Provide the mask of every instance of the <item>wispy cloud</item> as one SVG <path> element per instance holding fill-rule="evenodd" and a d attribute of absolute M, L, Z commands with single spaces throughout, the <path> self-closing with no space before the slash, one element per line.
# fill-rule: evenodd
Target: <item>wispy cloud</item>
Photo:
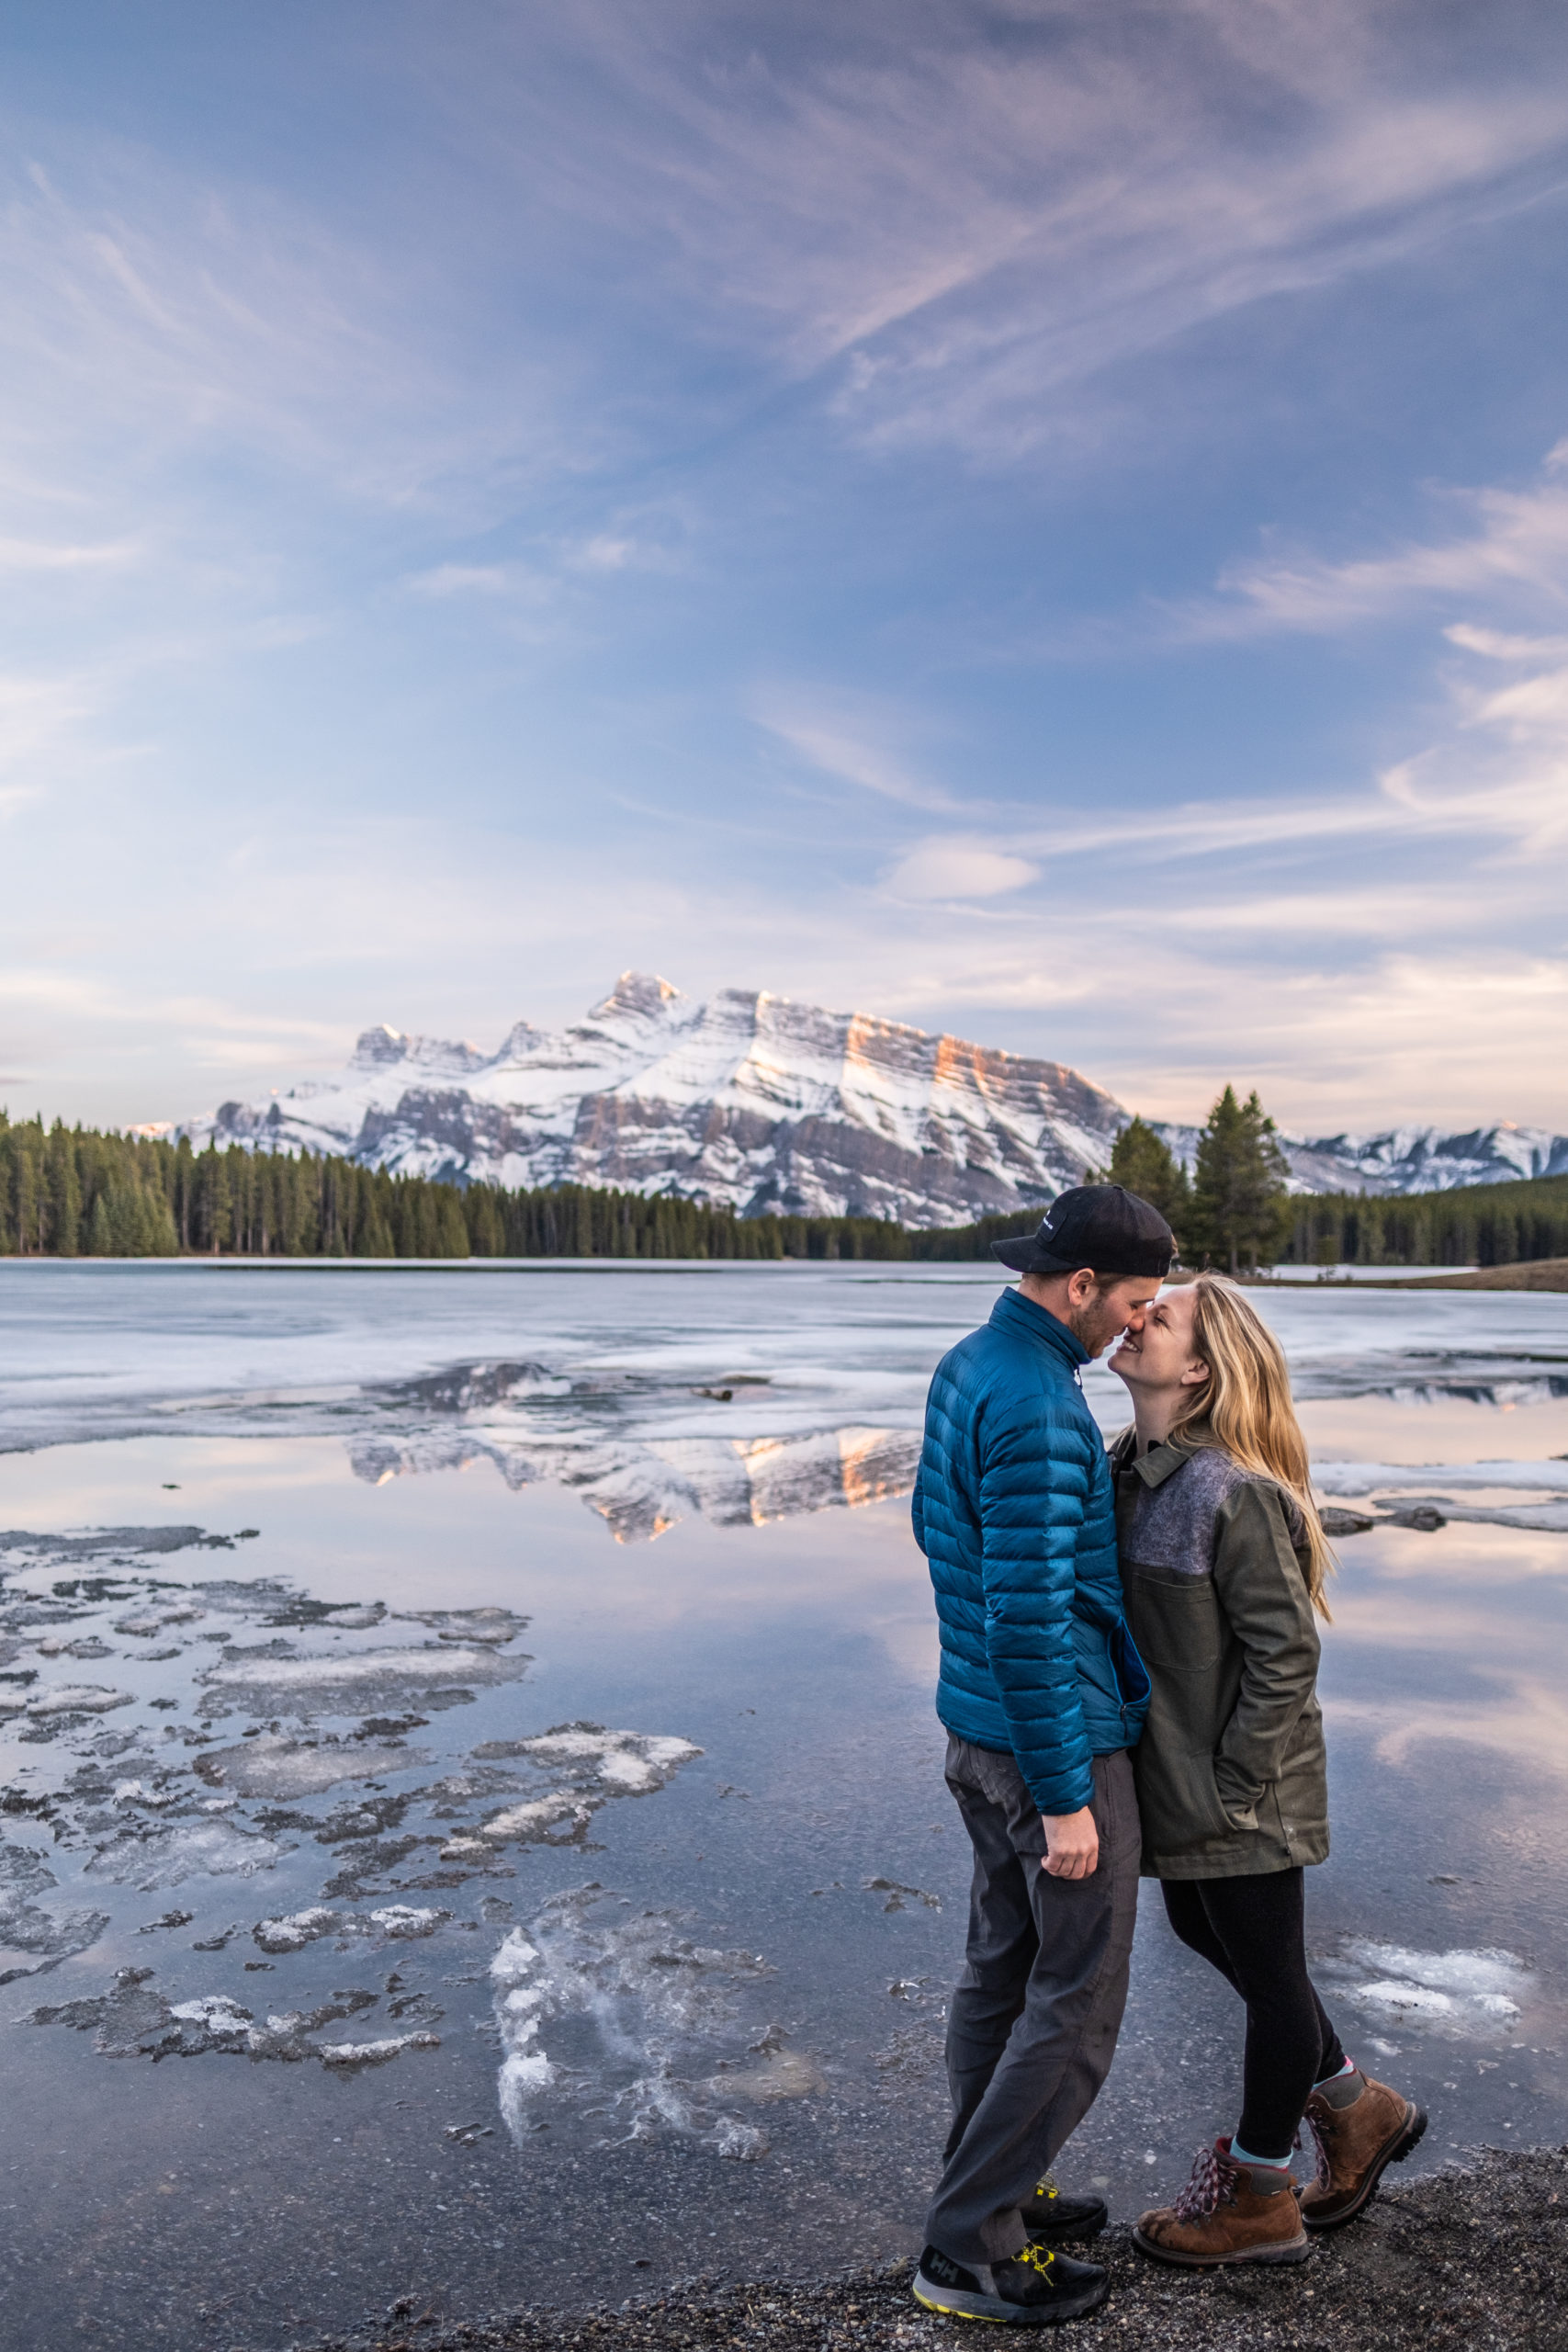
<path fill-rule="evenodd" d="M 1235 564 L 1221 575 L 1218 596 L 1190 603 L 1171 615 L 1176 635 L 1196 640 L 1238 639 L 1277 632 L 1336 633 L 1357 625 L 1465 598 L 1494 597 L 1568 603 L 1568 440 L 1550 451 L 1540 481 L 1526 490 L 1492 488 L 1451 493 L 1449 501 L 1470 517 L 1470 529 L 1429 541 L 1412 541 L 1385 553 L 1331 562 L 1306 554 Z M 1481 652 L 1519 642 L 1460 625 L 1450 632 L 1453 641 Z"/>
<path fill-rule="evenodd" d="M 977 802 L 955 796 L 913 773 L 906 758 L 886 739 L 901 724 L 908 730 L 908 716 L 875 710 L 867 698 L 853 702 L 775 691 L 756 695 L 750 711 L 756 723 L 795 752 L 810 768 L 891 801 L 931 813 L 976 815 Z"/>
<path fill-rule="evenodd" d="M 341 229 L 281 188 L 197 179 L 143 151 L 106 140 L 18 172 L 0 210 L 0 279 L 6 290 L 0 413 L 11 447 L 28 451 L 40 492 L 57 477 L 107 496 L 125 479 L 128 458 L 160 474 L 181 457 L 239 450 L 293 469 L 350 500 L 461 514 L 504 475 L 512 484 L 592 441 L 592 424 L 566 417 L 544 370 L 513 367 L 503 387 L 455 345 L 430 277 L 435 256 L 414 246 L 395 259 L 378 242 Z"/>
<path fill-rule="evenodd" d="M 86 674 L 0 674 L 0 774 L 10 773 L 17 802 L 42 790 L 51 774 L 51 762 L 68 746 L 78 741 L 85 722 L 93 715 L 99 698 L 99 682 Z"/>
<path fill-rule="evenodd" d="M 1016 15 L 1004 42 L 986 40 L 996 20 L 977 6 L 871 8 L 856 13 L 854 39 L 767 40 L 694 8 L 639 40 L 622 8 L 602 2 L 574 14 L 574 39 L 594 45 L 606 98 L 604 132 L 567 163 L 558 198 L 602 219 L 632 211 L 660 232 L 682 299 L 725 311 L 733 334 L 750 318 L 795 372 L 831 371 L 831 394 L 848 428 L 879 440 L 956 441 L 978 456 L 1013 456 L 1061 430 L 1068 394 L 1111 364 L 1156 348 L 1271 295 L 1317 286 L 1422 246 L 1465 218 L 1535 194 L 1568 135 L 1568 92 L 1496 56 L 1481 69 L 1416 40 L 1416 12 L 1332 0 L 1311 11 L 1224 0 L 1154 14 L 1116 6 L 1053 9 L 1048 24 Z M 496 102 L 528 107 L 529 95 L 513 79 Z M 688 42 L 701 35 L 705 70 L 693 74 Z"/>
<path fill-rule="evenodd" d="M 412 594 L 438 600 L 470 594 L 508 597 L 530 591 L 536 584 L 513 566 L 502 564 L 484 565 L 446 562 L 408 576 L 403 585 Z"/>
<path fill-rule="evenodd" d="M 139 560 L 143 551 L 136 541 L 125 540 L 97 544 L 73 544 L 0 537 L 0 573 L 88 572 L 122 570 Z"/>

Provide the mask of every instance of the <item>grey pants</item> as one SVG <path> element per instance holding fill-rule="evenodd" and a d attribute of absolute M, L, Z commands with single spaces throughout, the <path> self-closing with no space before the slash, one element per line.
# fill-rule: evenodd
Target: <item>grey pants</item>
<path fill-rule="evenodd" d="M 1021 2250 L 1027 2237 L 1020 2208 L 1096 2098 L 1111 2064 L 1125 2003 L 1138 1889 L 1140 1831 L 1131 1760 L 1124 1750 L 1095 1758 L 1092 1808 L 1100 1838 L 1099 1868 L 1089 1879 L 1066 1882 L 1043 1871 L 1044 1836 L 1041 1816 L 1012 1758 L 950 1738 L 945 1774 L 973 1842 L 975 1860 L 965 1965 L 948 2014 L 947 2063 L 953 2117 L 942 2178 L 926 2223 L 927 2242 L 965 2267 L 998 2262 Z"/>

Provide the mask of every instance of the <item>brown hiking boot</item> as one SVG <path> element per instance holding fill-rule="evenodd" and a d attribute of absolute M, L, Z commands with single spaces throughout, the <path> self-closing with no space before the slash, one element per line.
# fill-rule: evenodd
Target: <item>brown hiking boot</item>
<path fill-rule="evenodd" d="M 1318 2154 L 1317 2179 L 1301 2194 L 1301 2216 L 1308 2230 L 1321 2231 L 1340 2226 L 1364 2209 L 1374 2195 L 1382 2171 L 1391 2162 L 1401 2161 L 1416 2147 L 1427 2127 L 1426 2111 L 1372 2077 L 1347 2075 L 1312 2091 L 1304 2117 L 1315 2141 Z M 1350 2098 L 1337 2103 L 1333 2094 L 1359 2081 L 1360 2086 Z"/>
<path fill-rule="evenodd" d="M 1264 2168 L 1236 2164 L 1230 2153 L 1230 2140 L 1219 2139 L 1211 2152 L 1200 2150 L 1189 2182 L 1172 2205 L 1143 2213 L 1134 2232 L 1134 2243 L 1145 2253 L 1168 2263 L 1195 2267 L 1259 2263 L 1292 2263 L 1305 2259 L 1311 2250 L 1297 2202 L 1288 2185 L 1277 2187 L 1280 2170 L 1269 2166 L 1266 2188 L 1256 2182 Z"/>

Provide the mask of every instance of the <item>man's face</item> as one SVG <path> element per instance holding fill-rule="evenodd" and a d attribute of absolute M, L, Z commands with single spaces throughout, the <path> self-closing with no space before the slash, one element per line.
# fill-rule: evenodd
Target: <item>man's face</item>
<path fill-rule="evenodd" d="M 1145 1314 L 1160 1290 L 1157 1277 L 1126 1277 L 1100 1289 L 1091 1275 L 1076 1273 L 1069 1287 L 1069 1310 L 1064 1319 L 1091 1358 L 1096 1358 L 1124 1330 L 1141 1331 Z"/>

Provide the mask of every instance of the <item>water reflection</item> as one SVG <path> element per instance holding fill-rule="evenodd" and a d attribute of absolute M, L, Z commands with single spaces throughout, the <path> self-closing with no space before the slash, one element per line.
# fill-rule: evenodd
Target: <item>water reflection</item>
<path fill-rule="evenodd" d="M 918 1418 L 910 1411 L 901 1425 L 856 1419 L 818 1428 L 789 1426 L 800 1405 L 762 1374 L 727 1373 L 695 1384 L 652 1369 L 580 1365 L 527 1359 L 455 1363 L 429 1375 L 364 1388 L 355 1418 L 371 1425 L 347 1441 L 355 1476 L 371 1483 L 490 1463 L 513 1490 L 547 1481 L 578 1494 L 622 1544 L 650 1541 L 692 1516 L 724 1527 L 755 1524 L 897 1498 L 909 1491 L 919 1456 Z M 1321 1497 L 1364 1505 L 1366 1515 L 1345 1522 L 1437 1525 L 1449 1519 L 1568 1532 L 1568 1461 L 1535 1459 L 1532 1447 L 1568 1436 L 1568 1376 L 1482 1381 L 1458 1376 L 1392 1382 L 1303 1404 Z M 1103 1419 L 1112 1427 L 1125 1409 L 1124 1395 L 1097 1365 L 1089 1381 Z M 1506 1427 L 1516 1460 L 1487 1463 Z M 709 1435 L 691 1423 L 724 1419 L 734 1434 Z"/>
<path fill-rule="evenodd" d="M 834 1508 L 857 1509 L 908 1493 L 919 1458 L 919 1437 L 908 1430 L 852 1426 L 795 1435 L 611 1443 L 531 1443 L 473 1430 L 351 1440 L 348 1455 L 355 1476 L 377 1486 L 397 1476 L 491 1464 L 513 1490 L 547 1481 L 575 1493 L 604 1521 L 618 1544 L 652 1541 L 687 1517 L 698 1516 L 722 1527 L 757 1526 Z"/>
<path fill-rule="evenodd" d="M 1469 1526 L 1449 1526 L 1438 1533 L 1383 1530 L 1340 1544 L 1342 1567 L 1325 1652 L 1331 1661 L 1325 1712 L 1335 1723 L 1366 1733 L 1381 1763 L 1419 1770 L 1434 1747 L 1480 1748 L 1538 1772 L 1568 1779 L 1568 1545 L 1515 1529 L 1479 1535 Z"/>

